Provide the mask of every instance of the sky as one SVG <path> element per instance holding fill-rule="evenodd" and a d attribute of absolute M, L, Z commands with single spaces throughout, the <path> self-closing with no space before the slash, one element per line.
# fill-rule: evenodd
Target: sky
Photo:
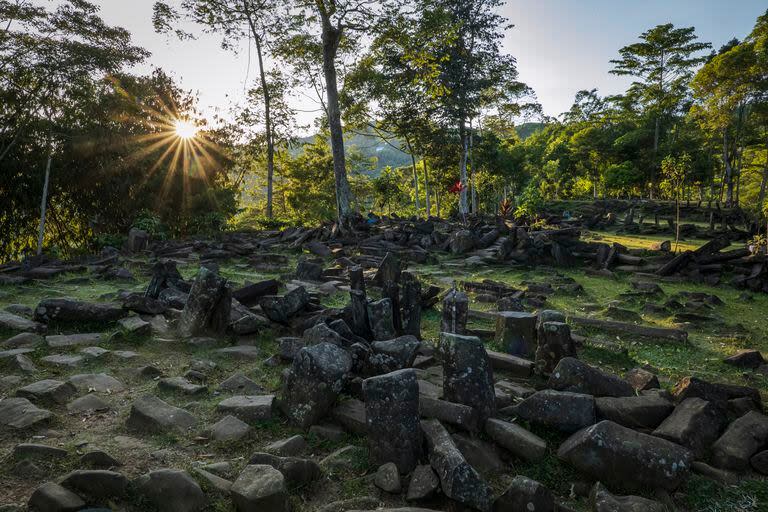
<path fill-rule="evenodd" d="M 764 0 L 508 0 L 501 12 L 516 26 L 506 31 L 503 45 L 506 52 L 516 57 L 521 80 L 533 88 L 547 116 L 556 116 L 569 109 L 577 90 L 597 88 L 601 95 L 622 93 L 630 82 L 629 78 L 610 75 L 610 59 L 618 57 L 618 49 L 635 41 L 642 32 L 659 24 L 671 22 L 676 26 L 694 26 L 700 39 L 718 48 L 734 37 L 742 38 L 750 32 L 756 20 L 768 7 Z M 248 51 L 245 42 L 238 54 L 220 49 L 220 39 L 214 35 L 202 35 L 196 40 L 179 41 L 172 36 L 155 34 L 151 21 L 153 0 L 92 0 L 102 8 L 102 17 L 110 24 L 123 26 L 133 34 L 134 42 L 152 52 L 152 57 L 134 70 L 147 73 L 154 65 L 172 73 L 184 88 L 199 94 L 199 108 L 207 117 L 217 112 L 226 116 L 231 104 L 242 101 L 246 85 L 251 86 L 257 78 L 254 61 L 248 67 Z M 317 114 L 318 105 L 309 99 L 308 92 L 295 101 L 301 124 L 309 124 Z"/>

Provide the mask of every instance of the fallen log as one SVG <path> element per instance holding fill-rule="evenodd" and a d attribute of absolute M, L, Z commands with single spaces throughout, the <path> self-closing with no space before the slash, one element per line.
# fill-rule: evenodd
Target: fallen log
<path fill-rule="evenodd" d="M 568 316 L 567 322 L 574 325 L 596 328 L 602 330 L 646 337 L 664 339 L 676 341 L 687 342 L 688 336 L 687 331 L 671 328 L 665 328 L 614 321 L 610 321 L 584 317 Z"/>

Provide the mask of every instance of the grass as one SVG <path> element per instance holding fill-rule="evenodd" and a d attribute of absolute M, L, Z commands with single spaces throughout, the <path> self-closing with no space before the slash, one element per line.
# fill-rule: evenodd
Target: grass
<path fill-rule="evenodd" d="M 631 234 L 622 235 L 611 232 L 601 231 L 591 231 L 587 239 L 594 241 L 599 241 L 611 244 L 616 243 L 623 245 L 629 249 L 654 250 L 657 244 L 666 241 L 672 242 L 673 250 L 675 247 L 674 236 L 661 235 Z M 679 251 L 694 250 L 704 244 L 707 240 L 691 239 L 681 239 L 678 245 Z"/>

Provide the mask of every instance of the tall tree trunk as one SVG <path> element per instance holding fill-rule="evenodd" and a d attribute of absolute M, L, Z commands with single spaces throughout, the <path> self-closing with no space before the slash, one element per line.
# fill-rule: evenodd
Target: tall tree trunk
<path fill-rule="evenodd" d="M 321 11 L 322 25 L 323 68 L 326 84 L 328 119 L 331 137 L 331 145 L 333 160 L 338 219 L 343 223 L 347 221 L 352 213 L 352 195 L 346 172 L 346 167 L 337 78 L 337 73 L 335 65 L 335 60 L 343 29 L 332 26 L 329 16 Z"/>
<path fill-rule="evenodd" d="M 266 214 L 269 219 L 273 219 L 273 187 L 274 165 L 274 144 L 273 127 L 271 117 L 271 99 L 266 78 L 266 72 L 263 60 L 262 40 L 262 36 L 257 29 L 252 16 L 247 0 L 243 0 L 243 5 L 251 33 L 256 45 L 260 79 L 262 90 L 265 112 L 265 133 L 267 145 L 267 203 Z"/>
<path fill-rule="evenodd" d="M 425 197 L 426 217 L 428 220 L 431 213 L 430 197 L 430 193 L 427 166 L 426 157 L 422 157 L 424 179 Z"/>
<path fill-rule="evenodd" d="M 726 207 L 731 207 L 733 203 L 733 184 L 733 170 L 730 161 L 728 149 L 728 143 L 727 128 L 723 130 L 723 153 L 722 157 L 723 159 L 725 172 L 724 173 L 724 179 L 726 190 L 726 197 L 725 201 Z"/>
<path fill-rule="evenodd" d="M 418 218 L 420 208 L 419 189 L 416 162 L 413 149 L 410 142 L 406 137 L 406 144 L 408 148 L 409 154 L 412 161 L 412 169 L 414 192 L 414 201 L 416 212 Z"/>
<path fill-rule="evenodd" d="M 472 119 L 470 119 L 469 128 L 468 155 L 469 167 L 471 174 L 471 197 L 472 213 L 476 214 L 478 210 L 477 199 L 477 193 L 475 175 L 475 168 L 473 158 L 473 132 Z"/>
<path fill-rule="evenodd" d="M 259 67 L 260 77 L 263 93 L 265 112 L 265 133 L 267 144 L 267 207 L 266 214 L 269 219 L 273 219 L 273 187 L 274 165 L 274 140 L 273 129 L 271 119 L 271 101 L 264 67 L 260 37 L 255 37 Z"/>
<path fill-rule="evenodd" d="M 441 219 L 441 204 L 439 188 L 436 188 L 435 190 L 437 217 Z"/>
<path fill-rule="evenodd" d="M 460 182 L 461 188 L 459 200 L 459 214 L 464 215 L 468 214 L 467 189 L 467 169 L 468 147 L 468 141 L 467 132 L 464 119 L 461 119 L 459 127 L 459 132 L 462 148 L 460 163 Z"/>
<path fill-rule="evenodd" d="M 768 188 L 768 141 L 766 141 L 766 160 L 763 172 L 758 198 L 758 207 L 762 215 L 763 209 L 765 206 L 766 193 Z M 768 238 L 768 231 L 766 235 Z M 768 215 L 765 216 L 768 218 Z"/>
<path fill-rule="evenodd" d="M 47 199 L 48 193 L 50 172 L 52 159 L 52 151 L 49 149 L 45 172 L 43 189 L 41 203 L 41 213 L 39 227 L 37 250 L 37 255 L 42 255 L 44 232 L 45 234 L 45 225 L 47 205 Z"/>

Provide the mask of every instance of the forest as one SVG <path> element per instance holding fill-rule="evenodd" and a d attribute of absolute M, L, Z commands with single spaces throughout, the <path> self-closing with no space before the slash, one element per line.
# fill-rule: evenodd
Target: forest
<path fill-rule="evenodd" d="M 751 33 L 741 34 L 719 49 L 698 38 L 694 27 L 655 26 L 615 52 L 611 73 L 633 78 L 624 95 L 602 96 L 598 90 L 578 91 L 569 110 L 556 118 L 544 117 L 534 91 L 519 80 L 514 56 L 503 53 L 499 42 L 510 22 L 496 13 L 500 0 L 351 2 L 224 1 L 186 0 L 178 5 L 155 4 L 155 28 L 183 42 L 196 35 L 180 29 L 182 21 L 203 33 L 215 33 L 227 49 L 245 40 L 255 43 L 257 75 L 244 103 L 234 105 L 227 119 L 203 119 L 197 112 L 195 95 L 180 88 L 162 68 L 142 77 L 127 70 L 150 57 L 148 51 L 133 44 L 129 32 L 102 22 L 97 5 L 82 0 L 39 6 L 25 0 L 4 0 L 0 5 L 0 192 L 0 253 L 15 257 L 36 247 L 44 181 L 49 174 L 44 246 L 65 254 L 102 244 L 117 244 L 132 225 L 173 236 L 237 227 L 316 223 L 359 213 L 435 216 L 506 211 L 534 214 L 539 202 L 560 199 L 627 198 L 716 202 L 765 216 L 768 171 L 768 15 L 759 16 Z M 325 112 L 314 127 L 298 127 L 290 99 L 300 87 L 315 91 Z M 370 134 L 401 157 L 399 166 L 383 168 L 348 142 L 357 134 Z M 514 127 L 529 120 L 542 127 L 523 141 Z M 179 119 L 194 125 L 195 136 L 187 140 L 175 136 Z M 313 139 L 301 138 L 302 128 L 318 133 Z"/>

